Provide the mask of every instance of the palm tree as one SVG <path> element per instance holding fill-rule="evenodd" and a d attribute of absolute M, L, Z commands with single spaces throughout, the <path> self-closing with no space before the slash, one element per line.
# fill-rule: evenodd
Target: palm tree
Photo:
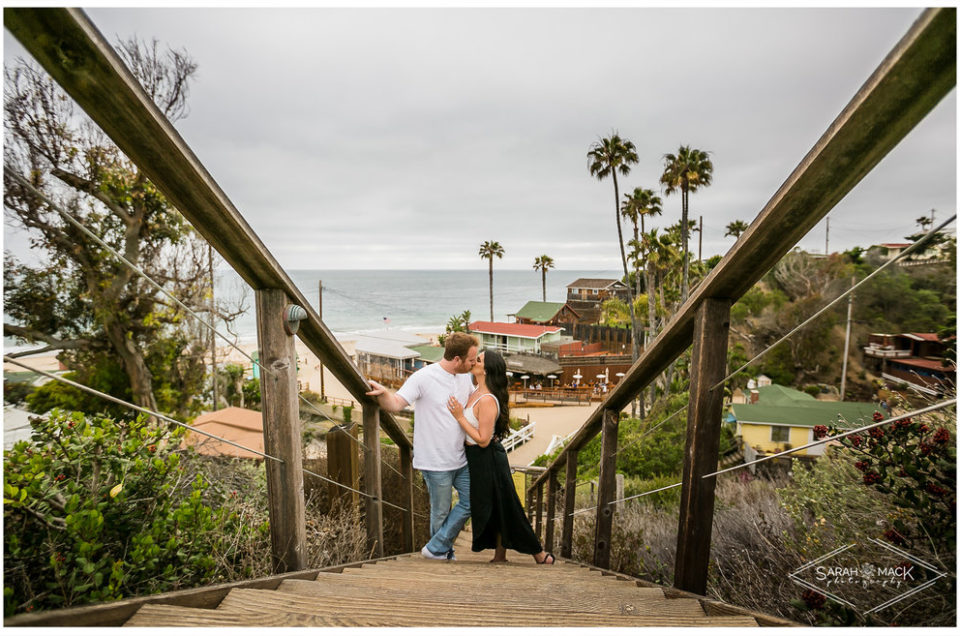
<path fill-rule="evenodd" d="M 545 254 L 535 258 L 533 265 L 533 269 L 536 271 L 540 271 L 542 275 L 542 281 L 543 301 L 546 302 L 546 276 L 547 270 L 555 267 L 554 260 L 549 256 Z"/>
<path fill-rule="evenodd" d="M 639 266 L 643 265 L 645 282 L 648 298 L 652 298 L 653 290 L 652 281 L 648 271 L 647 254 L 640 237 L 645 233 L 645 217 L 659 215 L 662 211 L 660 197 L 655 194 L 653 190 L 638 187 L 634 189 L 633 193 L 625 197 L 624 204 L 621 209 L 621 214 L 632 222 L 634 238 L 631 243 L 640 253 L 640 259 L 635 262 L 635 280 L 638 294 L 639 296 L 640 285 Z M 649 342 L 653 337 L 653 324 L 651 320 L 648 324 L 646 341 Z"/>
<path fill-rule="evenodd" d="M 926 216 L 918 217 L 915 222 L 921 227 L 921 231 L 926 231 L 929 226 L 931 226 L 933 222 L 931 218 Z"/>
<path fill-rule="evenodd" d="M 486 241 L 480 246 L 479 253 L 480 259 L 489 259 L 489 265 L 490 314 L 490 321 L 494 322 L 493 297 L 493 257 L 502 258 L 504 251 L 503 247 L 497 241 Z"/>
<path fill-rule="evenodd" d="M 588 152 L 588 167 L 590 174 L 601 181 L 608 176 L 612 176 L 614 188 L 615 215 L 618 234 L 618 244 L 620 250 L 625 282 L 629 283 L 629 275 L 620 219 L 619 202 L 619 191 L 617 177 L 617 172 L 625 176 L 630 173 L 630 165 L 639 163 L 634 144 L 628 140 L 620 138 L 615 131 L 611 137 L 602 139 L 591 146 Z M 633 289 L 628 285 L 628 303 L 631 319 L 631 329 L 635 329 L 636 322 L 633 304 Z M 633 332 L 632 342 L 633 361 L 637 359 L 639 350 L 636 336 Z"/>
<path fill-rule="evenodd" d="M 681 299 L 686 300 L 689 289 L 688 217 L 689 209 L 689 193 L 710 185 L 712 181 L 713 164 L 709 158 L 710 153 L 681 145 L 676 155 L 669 153 L 664 155 L 665 165 L 664 171 L 659 182 L 666 186 L 665 195 L 681 192 L 682 215 L 681 220 L 682 236 L 683 274 L 681 292 Z"/>
<path fill-rule="evenodd" d="M 739 219 L 727 224 L 724 236 L 732 236 L 736 239 L 748 228 L 748 224 L 744 221 Z"/>

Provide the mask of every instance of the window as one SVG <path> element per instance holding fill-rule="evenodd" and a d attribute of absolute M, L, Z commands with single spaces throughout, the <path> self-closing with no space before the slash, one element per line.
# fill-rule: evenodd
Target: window
<path fill-rule="evenodd" d="M 790 438 L 790 427 L 784 426 L 771 426 L 771 441 L 776 442 L 788 442 Z"/>

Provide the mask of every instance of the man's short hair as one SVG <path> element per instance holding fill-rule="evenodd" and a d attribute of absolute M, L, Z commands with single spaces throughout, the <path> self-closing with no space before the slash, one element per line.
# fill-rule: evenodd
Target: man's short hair
<path fill-rule="evenodd" d="M 445 346 L 444 359 L 450 361 L 459 356 L 462 359 L 466 359 L 468 353 L 471 347 L 478 346 L 478 341 L 474 336 L 461 332 L 455 332 L 448 335 L 445 340 Z"/>

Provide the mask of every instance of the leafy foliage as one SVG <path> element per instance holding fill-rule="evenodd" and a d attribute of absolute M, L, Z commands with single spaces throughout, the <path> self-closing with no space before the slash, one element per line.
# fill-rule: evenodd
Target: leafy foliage
<path fill-rule="evenodd" d="M 178 449 L 183 434 L 142 418 L 127 422 L 54 410 L 46 421 L 35 420 L 33 442 L 20 442 L 4 454 L 4 596 L 5 614 L 119 599 L 123 597 L 210 583 L 218 579 L 218 569 L 226 564 L 245 574 L 243 546 L 262 542 L 269 532 L 265 523 L 252 527 L 243 524 L 236 509 L 237 491 L 228 494 L 199 475 L 190 477 L 181 460 L 191 452 Z"/>

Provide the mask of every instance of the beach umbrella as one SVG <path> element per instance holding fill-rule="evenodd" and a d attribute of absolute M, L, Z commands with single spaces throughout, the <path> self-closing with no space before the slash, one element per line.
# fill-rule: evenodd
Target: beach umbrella
<path fill-rule="evenodd" d="M 553 386 L 554 382 L 553 382 L 557 377 L 556 375 L 552 374 L 548 374 L 546 377 L 551 380 L 551 386 Z"/>
<path fill-rule="evenodd" d="M 524 389 L 526 389 L 527 381 L 528 380 L 530 376 L 525 374 L 526 375 L 522 375 L 521 378 L 524 382 Z"/>
<path fill-rule="evenodd" d="M 513 372 L 509 371 L 506 371 L 506 375 L 509 377 L 511 377 L 513 376 Z"/>

